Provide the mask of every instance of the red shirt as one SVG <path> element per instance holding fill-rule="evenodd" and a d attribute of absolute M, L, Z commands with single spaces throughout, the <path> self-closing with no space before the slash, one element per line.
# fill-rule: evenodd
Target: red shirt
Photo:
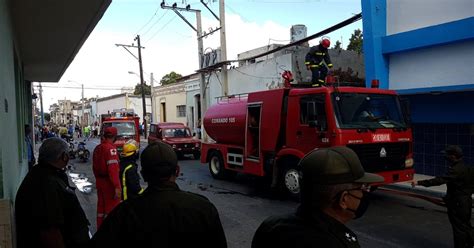
<path fill-rule="evenodd" d="M 103 140 L 100 145 L 96 146 L 93 153 L 93 171 L 96 178 L 109 178 L 116 189 L 121 189 L 119 177 L 119 158 L 118 153 L 115 146 L 111 142 L 107 140 Z"/>

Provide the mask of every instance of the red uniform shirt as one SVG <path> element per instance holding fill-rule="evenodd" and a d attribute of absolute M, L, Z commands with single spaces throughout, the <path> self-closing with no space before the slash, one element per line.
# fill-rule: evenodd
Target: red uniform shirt
<path fill-rule="evenodd" d="M 114 186 L 114 188 L 121 189 L 119 177 L 119 158 L 118 153 L 115 146 L 111 142 L 104 140 L 94 149 L 93 158 L 93 171 L 96 178 L 106 178 L 108 177 Z"/>

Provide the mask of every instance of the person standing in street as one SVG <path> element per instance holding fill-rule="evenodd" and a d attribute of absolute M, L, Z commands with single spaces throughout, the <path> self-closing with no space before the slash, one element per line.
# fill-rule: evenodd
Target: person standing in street
<path fill-rule="evenodd" d="M 331 62 L 330 57 L 328 51 L 330 44 L 330 40 L 327 38 L 321 38 L 319 45 L 311 47 L 305 58 L 305 64 L 308 70 L 311 70 L 312 74 L 312 78 L 311 82 L 313 87 L 320 87 L 326 85 L 326 77 L 328 72 L 328 68 L 332 68 L 334 66 Z"/>
<path fill-rule="evenodd" d="M 139 197 L 124 201 L 112 211 L 92 238 L 90 247 L 173 247 L 207 247 L 212 248 L 227 247 L 225 236 L 216 207 L 205 197 L 197 194 L 181 191 L 175 182 L 179 172 L 178 160 L 176 154 L 170 146 L 162 142 L 158 141 L 147 146 L 141 154 L 141 173 L 148 186 L 144 192 Z"/>
<path fill-rule="evenodd" d="M 26 176 L 22 182 L 17 193 L 15 204 L 17 248 L 29 248 L 33 247 L 42 248 L 73 248 L 86 247 L 89 240 L 89 223 L 75 193 L 75 189 L 69 185 L 67 176 L 65 170 L 69 160 L 68 149 L 68 144 L 59 138 L 49 138 L 44 141 L 39 150 L 39 162 Z"/>
<path fill-rule="evenodd" d="M 360 218 L 365 212 L 369 203 L 369 184 L 383 182 L 383 177 L 365 172 L 356 153 L 348 147 L 339 146 L 336 147 L 317 149 L 310 152 L 300 161 L 299 166 L 302 170 L 301 203 L 295 214 L 276 217 L 270 217 L 263 222 L 257 230 L 252 240 L 252 248 L 307 247 L 329 247 L 333 248 L 344 247 L 360 247 L 357 237 L 345 224 L 354 219 Z"/>
<path fill-rule="evenodd" d="M 474 230 L 471 224 L 472 200 L 472 195 L 474 192 L 474 168 L 466 166 L 463 161 L 463 151 L 459 146 L 449 145 L 443 152 L 448 163 L 449 167 L 447 175 L 431 179 L 412 182 L 412 187 L 419 185 L 427 187 L 446 184 L 447 190 L 444 200 L 446 204 L 449 220 L 452 226 L 453 231 L 454 243 L 454 248 L 470 248 L 474 247 Z"/>
<path fill-rule="evenodd" d="M 119 159 L 116 148 L 114 144 L 117 134 L 117 129 L 114 127 L 108 127 L 104 129 L 104 133 L 100 144 L 94 149 L 93 156 L 93 170 L 96 181 L 97 195 L 98 199 L 97 204 L 97 228 L 99 228 L 105 218 L 112 210 L 115 207 L 120 203 L 122 190 L 121 187 L 119 173 L 120 168 L 119 163 Z"/>
<path fill-rule="evenodd" d="M 122 200 L 132 199 L 138 197 L 143 191 L 140 184 L 140 177 L 138 173 L 138 166 L 136 162 L 138 155 L 138 147 L 135 140 L 131 140 L 123 145 L 123 151 L 121 152 L 120 165 L 120 175 L 122 190 Z"/>
<path fill-rule="evenodd" d="M 31 132 L 32 134 L 31 126 L 27 124 L 26 126 L 25 124 L 25 142 L 27 146 L 28 164 L 28 170 L 30 171 L 31 169 L 34 165 L 36 161 L 35 162 L 34 149 L 34 145 L 31 139 Z"/>

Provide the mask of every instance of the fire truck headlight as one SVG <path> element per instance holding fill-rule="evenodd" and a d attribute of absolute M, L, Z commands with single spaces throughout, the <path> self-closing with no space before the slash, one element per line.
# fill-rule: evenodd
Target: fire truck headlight
<path fill-rule="evenodd" d="M 172 148 L 176 148 L 177 147 L 174 143 L 172 147 Z"/>
<path fill-rule="evenodd" d="M 405 166 L 406 168 L 410 168 L 413 167 L 414 163 L 414 162 L 413 158 L 408 158 L 410 159 L 406 159 L 405 162 Z"/>

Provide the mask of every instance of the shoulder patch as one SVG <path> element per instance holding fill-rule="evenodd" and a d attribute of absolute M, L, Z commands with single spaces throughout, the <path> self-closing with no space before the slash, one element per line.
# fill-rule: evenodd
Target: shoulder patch
<path fill-rule="evenodd" d="M 110 149 L 110 154 L 113 156 L 117 155 L 117 150 L 115 149 Z"/>

